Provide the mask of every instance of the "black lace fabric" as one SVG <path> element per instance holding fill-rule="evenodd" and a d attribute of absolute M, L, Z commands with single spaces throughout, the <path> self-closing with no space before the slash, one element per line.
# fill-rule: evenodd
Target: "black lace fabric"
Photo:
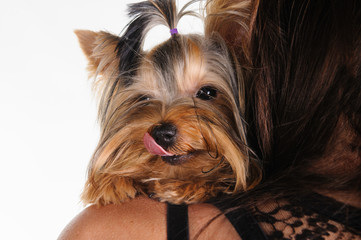
<path fill-rule="evenodd" d="M 324 205 L 324 202 L 317 202 L 307 201 L 291 202 L 282 200 L 284 201 L 270 201 L 255 207 L 253 214 L 259 225 L 262 229 L 269 239 L 296 240 L 335 240 L 337 239 L 342 240 L 361 239 L 361 233 L 360 229 L 355 229 L 361 225 L 361 215 L 358 215 L 360 210 L 337 203 L 332 206 Z M 315 211 L 316 208 L 322 211 Z"/>

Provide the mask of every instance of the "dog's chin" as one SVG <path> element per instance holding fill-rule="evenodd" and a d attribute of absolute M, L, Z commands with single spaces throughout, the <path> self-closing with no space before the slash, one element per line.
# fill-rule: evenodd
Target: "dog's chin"
<path fill-rule="evenodd" d="M 194 154 L 195 153 L 188 153 L 190 154 L 179 155 L 167 156 L 163 156 L 161 157 L 163 161 L 171 165 L 180 165 L 184 163 L 190 159 Z"/>

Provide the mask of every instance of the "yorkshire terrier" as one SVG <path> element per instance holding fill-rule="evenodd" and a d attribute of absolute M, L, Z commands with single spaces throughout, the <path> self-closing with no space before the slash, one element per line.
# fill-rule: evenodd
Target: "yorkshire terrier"
<path fill-rule="evenodd" d="M 75 31 L 83 51 L 89 61 L 88 68 L 91 77 L 95 78 L 95 87 L 100 95 L 99 112 L 99 119 L 101 127 L 101 137 L 90 164 L 88 172 L 88 178 L 82 197 L 84 202 L 105 205 L 111 203 L 120 203 L 139 194 L 149 195 L 159 200 L 176 204 L 201 202 L 221 194 L 231 194 L 246 190 L 258 183 L 261 176 L 257 162 L 250 156 L 250 151 L 247 147 L 243 120 L 244 98 L 242 83 L 237 64 L 221 38 L 214 34 L 198 35 L 194 34 L 184 35 L 177 32 L 176 25 L 182 16 L 195 13 L 185 10 L 194 0 L 178 12 L 174 0 L 151 0 L 129 5 L 129 14 L 133 19 L 127 26 L 122 36 L 118 37 L 106 32 L 95 32 L 84 30 Z M 170 38 L 149 51 L 143 50 L 143 43 L 148 31 L 157 24 L 164 24 L 170 28 Z"/>

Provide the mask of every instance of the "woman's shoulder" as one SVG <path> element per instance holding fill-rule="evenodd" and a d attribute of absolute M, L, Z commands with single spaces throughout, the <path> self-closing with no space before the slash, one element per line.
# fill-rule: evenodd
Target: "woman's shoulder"
<path fill-rule="evenodd" d="M 146 238 L 151 239 L 166 239 L 166 205 L 162 203 L 143 197 L 138 197 L 122 204 L 116 205 L 97 206 L 93 205 L 86 208 L 67 225 L 57 240 L 70 240 L 75 239 L 79 240 L 86 239 L 142 239 Z"/>
<path fill-rule="evenodd" d="M 90 206 L 85 209 L 68 224 L 57 240 L 109 239 L 166 239 L 167 229 L 167 205 L 145 197 L 138 197 L 120 205 L 94 206 Z M 198 240 L 207 239 L 229 239 L 230 236 L 233 239 L 237 239 L 238 235 L 232 226 L 221 213 L 217 208 L 209 204 L 197 204 L 188 206 L 190 238 L 192 239 L 199 234 Z"/>

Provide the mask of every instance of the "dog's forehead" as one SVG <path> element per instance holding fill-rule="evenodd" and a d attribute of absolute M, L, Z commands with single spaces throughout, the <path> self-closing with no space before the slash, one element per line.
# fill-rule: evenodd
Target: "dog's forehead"
<path fill-rule="evenodd" d="M 162 73 L 154 69 L 150 69 L 143 71 L 139 78 L 137 82 L 137 88 L 145 91 L 150 93 L 156 97 L 161 98 L 166 96 L 173 97 L 180 97 L 193 96 L 202 84 L 205 77 L 203 73 L 203 68 L 200 66 L 196 66 L 194 65 L 187 68 L 182 68 L 184 67 L 177 65 L 179 66 L 174 66 L 174 71 L 170 68 L 168 73 Z"/>
<path fill-rule="evenodd" d="M 137 80 L 137 88 L 148 91 L 156 97 L 163 98 L 166 96 L 170 98 L 194 96 L 198 90 L 207 80 L 207 65 L 200 47 L 196 44 L 186 44 L 186 49 L 176 42 L 174 43 L 170 42 L 170 43 L 152 51 L 146 57 L 140 69 L 139 77 Z"/>

